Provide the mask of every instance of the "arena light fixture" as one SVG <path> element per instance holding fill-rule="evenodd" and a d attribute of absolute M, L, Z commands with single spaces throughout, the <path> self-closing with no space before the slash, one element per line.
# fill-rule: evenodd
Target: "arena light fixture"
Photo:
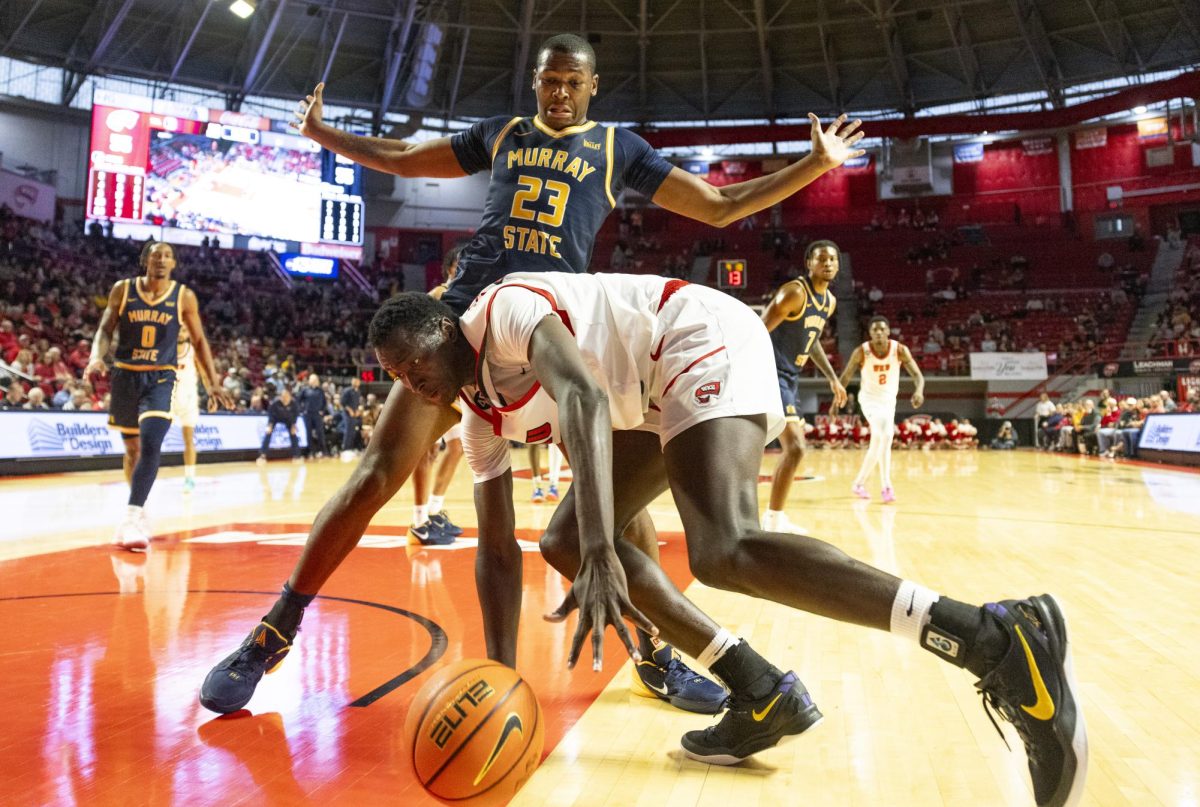
<path fill-rule="evenodd" d="M 229 7 L 231 12 L 242 19 L 246 19 L 254 13 L 256 6 L 256 0 L 233 0 Z"/>
<path fill-rule="evenodd" d="M 1132 111 L 1135 115 L 1144 115 L 1147 111 L 1147 107 L 1143 105 L 1139 105 L 1134 107 Z"/>

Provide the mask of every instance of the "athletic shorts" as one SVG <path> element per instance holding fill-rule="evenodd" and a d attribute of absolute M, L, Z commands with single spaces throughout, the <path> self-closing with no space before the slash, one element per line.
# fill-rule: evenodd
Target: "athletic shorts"
<path fill-rule="evenodd" d="M 882 401 L 860 396 L 858 401 L 864 416 L 871 423 L 882 421 L 894 423 L 896 407 L 895 401 Z"/>
<path fill-rule="evenodd" d="M 177 377 L 171 402 L 171 413 L 174 420 L 184 427 L 195 427 L 198 422 L 199 412 L 198 378 L 194 365 L 189 365 L 177 372 Z"/>
<path fill-rule="evenodd" d="M 798 412 L 797 404 L 798 396 L 798 379 L 794 379 L 781 375 L 777 379 L 784 413 L 785 421 L 791 423 L 800 423 L 802 419 Z"/>
<path fill-rule="evenodd" d="M 784 413 L 774 368 L 774 356 L 767 331 L 760 318 L 746 305 L 717 290 L 690 283 L 671 296 L 661 310 L 651 344 L 656 346 L 651 354 L 650 408 L 646 416 L 646 426 L 658 431 L 663 446 L 685 430 L 704 421 L 725 417 L 766 415 L 768 443 L 784 428 Z"/>
<path fill-rule="evenodd" d="M 176 379 L 175 369 L 136 371 L 114 368 L 111 374 L 111 390 L 108 427 L 127 435 L 138 435 L 140 420 L 150 417 L 160 417 L 171 421 L 171 401 Z"/>

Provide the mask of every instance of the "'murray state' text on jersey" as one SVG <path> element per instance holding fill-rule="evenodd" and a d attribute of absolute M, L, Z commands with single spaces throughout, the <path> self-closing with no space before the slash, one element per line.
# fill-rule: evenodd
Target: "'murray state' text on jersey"
<path fill-rule="evenodd" d="M 820 297 L 815 293 L 808 278 L 802 277 L 794 281 L 802 286 L 805 292 L 805 306 L 799 313 L 779 324 L 770 334 L 775 354 L 776 369 L 779 376 L 793 381 L 799 378 L 800 370 L 806 362 L 813 346 L 819 338 L 834 307 L 834 295 L 827 289 Z"/>
<path fill-rule="evenodd" d="M 122 301 L 118 310 L 118 342 L 115 352 L 115 366 L 122 369 L 144 371 L 177 368 L 177 346 L 180 330 L 180 310 L 184 286 L 172 280 L 163 293 L 155 297 L 142 288 L 143 277 L 121 281 L 124 286 Z"/>
<path fill-rule="evenodd" d="M 628 130 L 588 122 L 556 131 L 545 125 L 539 118 L 489 118 L 452 137 L 451 143 L 461 167 L 470 174 L 490 170 L 491 179 L 480 228 L 459 256 L 459 272 L 442 299 L 460 314 L 483 288 L 511 272 L 587 272 L 597 232 L 615 205 L 618 194 L 627 186 L 651 198 L 672 167 L 641 138 Z"/>

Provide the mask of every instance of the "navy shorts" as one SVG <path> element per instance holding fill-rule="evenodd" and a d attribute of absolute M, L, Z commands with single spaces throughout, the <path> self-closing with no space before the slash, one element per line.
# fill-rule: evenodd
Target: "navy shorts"
<path fill-rule="evenodd" d="M 138 435 L 140 420 L 149 417 L 161 417 L 171 421 L 171 402 L 176 379 L 176 371 L 172 369 L 141 371 L 135 371 L 113 368 L 111 378 L 111 391 L 108 426 L 126 435 Z"/>
<path fill-rule="evenodd" d="M 798 379 L 791 379 L 779 374 L 778 379 L 784 414 L 784 422 L 799 423 L 801 419 L 797 407 L 797 397 Z"/>

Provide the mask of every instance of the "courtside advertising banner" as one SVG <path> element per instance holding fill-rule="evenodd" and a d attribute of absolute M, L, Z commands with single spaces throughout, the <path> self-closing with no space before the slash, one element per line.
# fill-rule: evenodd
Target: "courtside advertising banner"
<path fill-rule="evenodd" d="M 124 454 L 119 433 L 107 428 L 107 414 L 102 412 L 13 411 L 0 413 L 0 460 L 107 456 Z M 203 414 L 195 428 L 195 444 L 198 452 L 259 450 L 267 423 L 267 415 L 213 415 Z M 172 424 L 163 444 L 163 453 L 178 453 L 183 451 L 182 431 L 178 424 Z M 276 449 L 290 449 L 290 441 L 284 427 L 277 424 L 269 447 Z M 306 447 L 308 433 L 301 417 L 296 425 L 300 446 Z"/>
<path fill-rule="evenodd" d="M 1200 413 L 1174 413 L 1170 414 L 1152 414 L 1148 415 L 1140 435 L 1139 450 L 1175 451 L 1200 454 Z"/>
<path fill-rule="evenodd" d="M 1048 377 L 1046 355 L 1042 352 L 1014 353 L 988 352 L 972 352 L 970 356 L 971 378 L 976 380 L 1005 381 L 1043 380 Z"/>

